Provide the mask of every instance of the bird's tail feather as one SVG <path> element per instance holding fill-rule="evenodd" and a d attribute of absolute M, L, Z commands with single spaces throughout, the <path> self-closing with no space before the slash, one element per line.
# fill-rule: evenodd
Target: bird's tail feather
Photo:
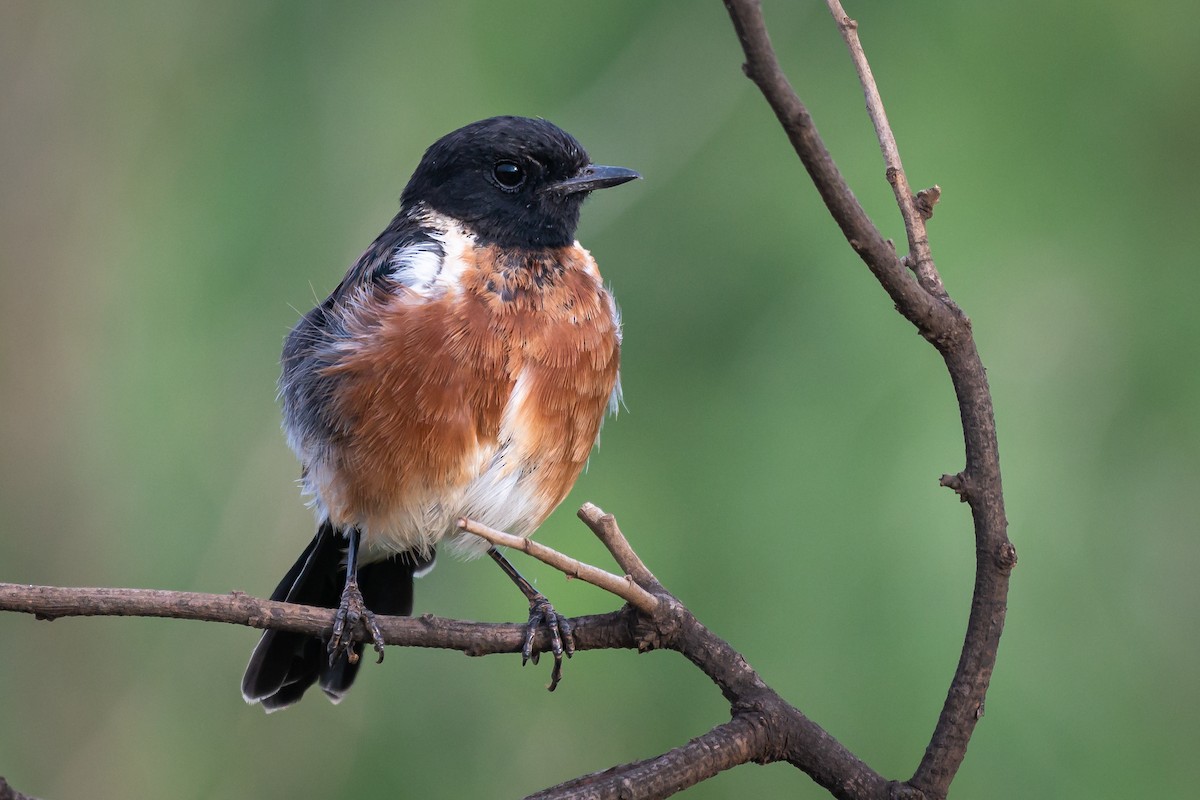
<path fill-rule="evenodd" d="M 253 651 L 242 681 L 242 695 L 248 703 L 260 703 L 269 712 L 295 704 L 313 683 L 318 683 L 327 696 L 335 703 L 340 701 L 355 679 L 362 658 L 352 663 L 343 655 L 331 665 L 323 640 L 305 634 L 267 629 Z M 328 608 L 338 608 L 345 579 L 344 539 L 331 523 L 325 521 L 320 525 L 314 538 L 275 589 L 271 600 Z M 380 615 L 409 615 L 413 609 L 413 574 L 427 568 L 432 561 L 408 552 L 358 568 L 358 582 L 367 608 Z M 353 650 L 359 657 L 363 654 L 363 643 L 355 643 Z"/>

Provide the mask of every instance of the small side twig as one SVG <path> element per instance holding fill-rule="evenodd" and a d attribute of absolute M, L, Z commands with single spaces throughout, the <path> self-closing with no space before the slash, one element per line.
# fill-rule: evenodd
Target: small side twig
<path fill-rule="evenodd" d="M 527 538 L 515 536 L 491 528 L 471 519 L 460 519 L 457 524 L 460 529 L 484 539 L 492 544 L 519 550 L 561 571 L 570 577 L 577 578 L 612 593 L 648 615 L 653 615 L 658 608 L 658 601 L 652 594 L 639 586 L 631 578 L 618 576 L 565 555 L 553 549 Z"/>
<path fill-rule="evenodd" d="M 770 106 L 828 209 L 847 241 L 889 294 L 899 311 L 916 326 L 923 336 L 931 340 L 952 320 L 953 314 L 947 305 L 936 298 L 911 276 L 894 247 L 880 232 L 855 196 L 824 143 L 808 110 L 783 72 L 770 40 L 758 0 L 723 0 L 746 57 L 742 70 L 758 87 Z"/>
<path fill-rule="evenodd" d="M 925 223 L 932 214 L 932 203 L 928 215 L 921 213 L 906 176 L 896 141 L 872 71 L 858 36 L 858 23 L 847 15 L 839 0 L 825 0 L 848 47 L 865 96 L 867 109 L 880 144 L 886 169 L 886 176 L 893 189 L 905 226 L 909 247 L 908 263 L 924 289 L 957 311 L 957 307 L 949 297 L 933 263 Z"/>
<path fill-rule="evenodd" d="M 606 547 L 620 567 L 641 586 L 658 585 L 658 580 L 645 565 L 621 532 L 614 516 L 604 512 L 593 503 L 585 503 L 576 514 L 597 536 Z"/>

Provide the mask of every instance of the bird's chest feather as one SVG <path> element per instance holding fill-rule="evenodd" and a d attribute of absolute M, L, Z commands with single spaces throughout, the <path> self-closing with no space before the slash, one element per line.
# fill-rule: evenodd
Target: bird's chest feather
<path fill-rule="evenodd" d="M 347 336 L 338 346 L 338 357 L 327 370 L 334 410 L 343 427 L 315 489 L 334 522 L 360 526 L 372 547 L 396 550 L 432 544 L 451 530 L 458 516 L 468 516 L 521 535 L 530 534 L 565 496 L 585 464 L 618 378 L 619 332 L 613 303 L 588 252 L 577 246 L 510 255 L 492 247 L 449 247 L 426 282 L 375 293 L 348 307 Z"/>

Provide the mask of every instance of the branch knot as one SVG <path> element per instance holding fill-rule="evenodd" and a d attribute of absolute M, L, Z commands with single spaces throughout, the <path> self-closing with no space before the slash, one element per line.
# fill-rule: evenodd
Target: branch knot
<path fill-rule="evenodd" d="M 1011 572 L 1017 563 L 1017 554 L 1015 546 L 1009 541 L 1005 541 L 999 547 L 995 557 L 995 562 L 998 568 L 1005 572 Z"/>
<path fill-rule="evenodd" d="M 948 474 L 943 474 L 939 480 L 940 485 L 951 489 L 959 496 L 960 502 L 968 502 L 968 496 L 972 491 L 973 488 L 969 479 L 966 475 L 964 471 L 952 475 Z"/>
<path fill-rule="evenodd" d="M 928 220 L 932 218 L 934 211 L 934 206 L 939 202 L 941 195 L 941 190 L 939 185 L 935 185 L 927 189 L 921 190 L 915 195 L 914 202 L 916 209 L 923 219 Z"/>
<path fill-rule="evenodd" d="M 664 592 L 656 595 L 658 602 L 657 608 L 653 614 L 648 614 L 630 606 L 630 634 L 640 654 L 654 650 L 677 649 L 676 645 L 683 630 L 681 619 L 690 613 L 678 600 L 668 593 Z"/>

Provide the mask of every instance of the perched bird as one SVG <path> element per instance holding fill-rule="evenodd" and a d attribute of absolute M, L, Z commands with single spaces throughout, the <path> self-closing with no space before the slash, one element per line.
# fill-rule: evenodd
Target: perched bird
<path fill-rule="evenodd" d="M 531 606 L 524 655 L 528 660 L 538 626 L 550 626 L 555 659 L 551 690 L 560 678 L 562 653 L 574 650 L 569 626 L 493 547 L 455 526 L 463 516 L 520 536 L 530 536 L 569 492 L 589 457 L 605 414 L 619 403 L 620 320 L 592 256 L 574 239 L 582 203 L 590 192 L 641 177 L 630 169 L 593 165 L 576 139 L 545 120 L 507 116 L 481 120 L 446 135 L 428 149 L 402 194 L 400 211 L 325 300 L 302 318 L 284 342 L 280 387 L 287 440 L 302 463 L 302 482 L 318 516 L 317 534 L 276 588 L 271 599 L 338 609 L 330 642 L 291 632 L 267 630 L 252 654 L 241 685 L 244 698 L 271 711 L 294 704 L 314 682 L 337 703 L 355 679 L 364 645 L 350 636 L 361 619 L 382 661 L 382 639 L 373 614 L 409 615 L 413 606 L 413 579 L 431 570 L 439 543 L 469 557 L 487 551 L 524 592 Z"/>

